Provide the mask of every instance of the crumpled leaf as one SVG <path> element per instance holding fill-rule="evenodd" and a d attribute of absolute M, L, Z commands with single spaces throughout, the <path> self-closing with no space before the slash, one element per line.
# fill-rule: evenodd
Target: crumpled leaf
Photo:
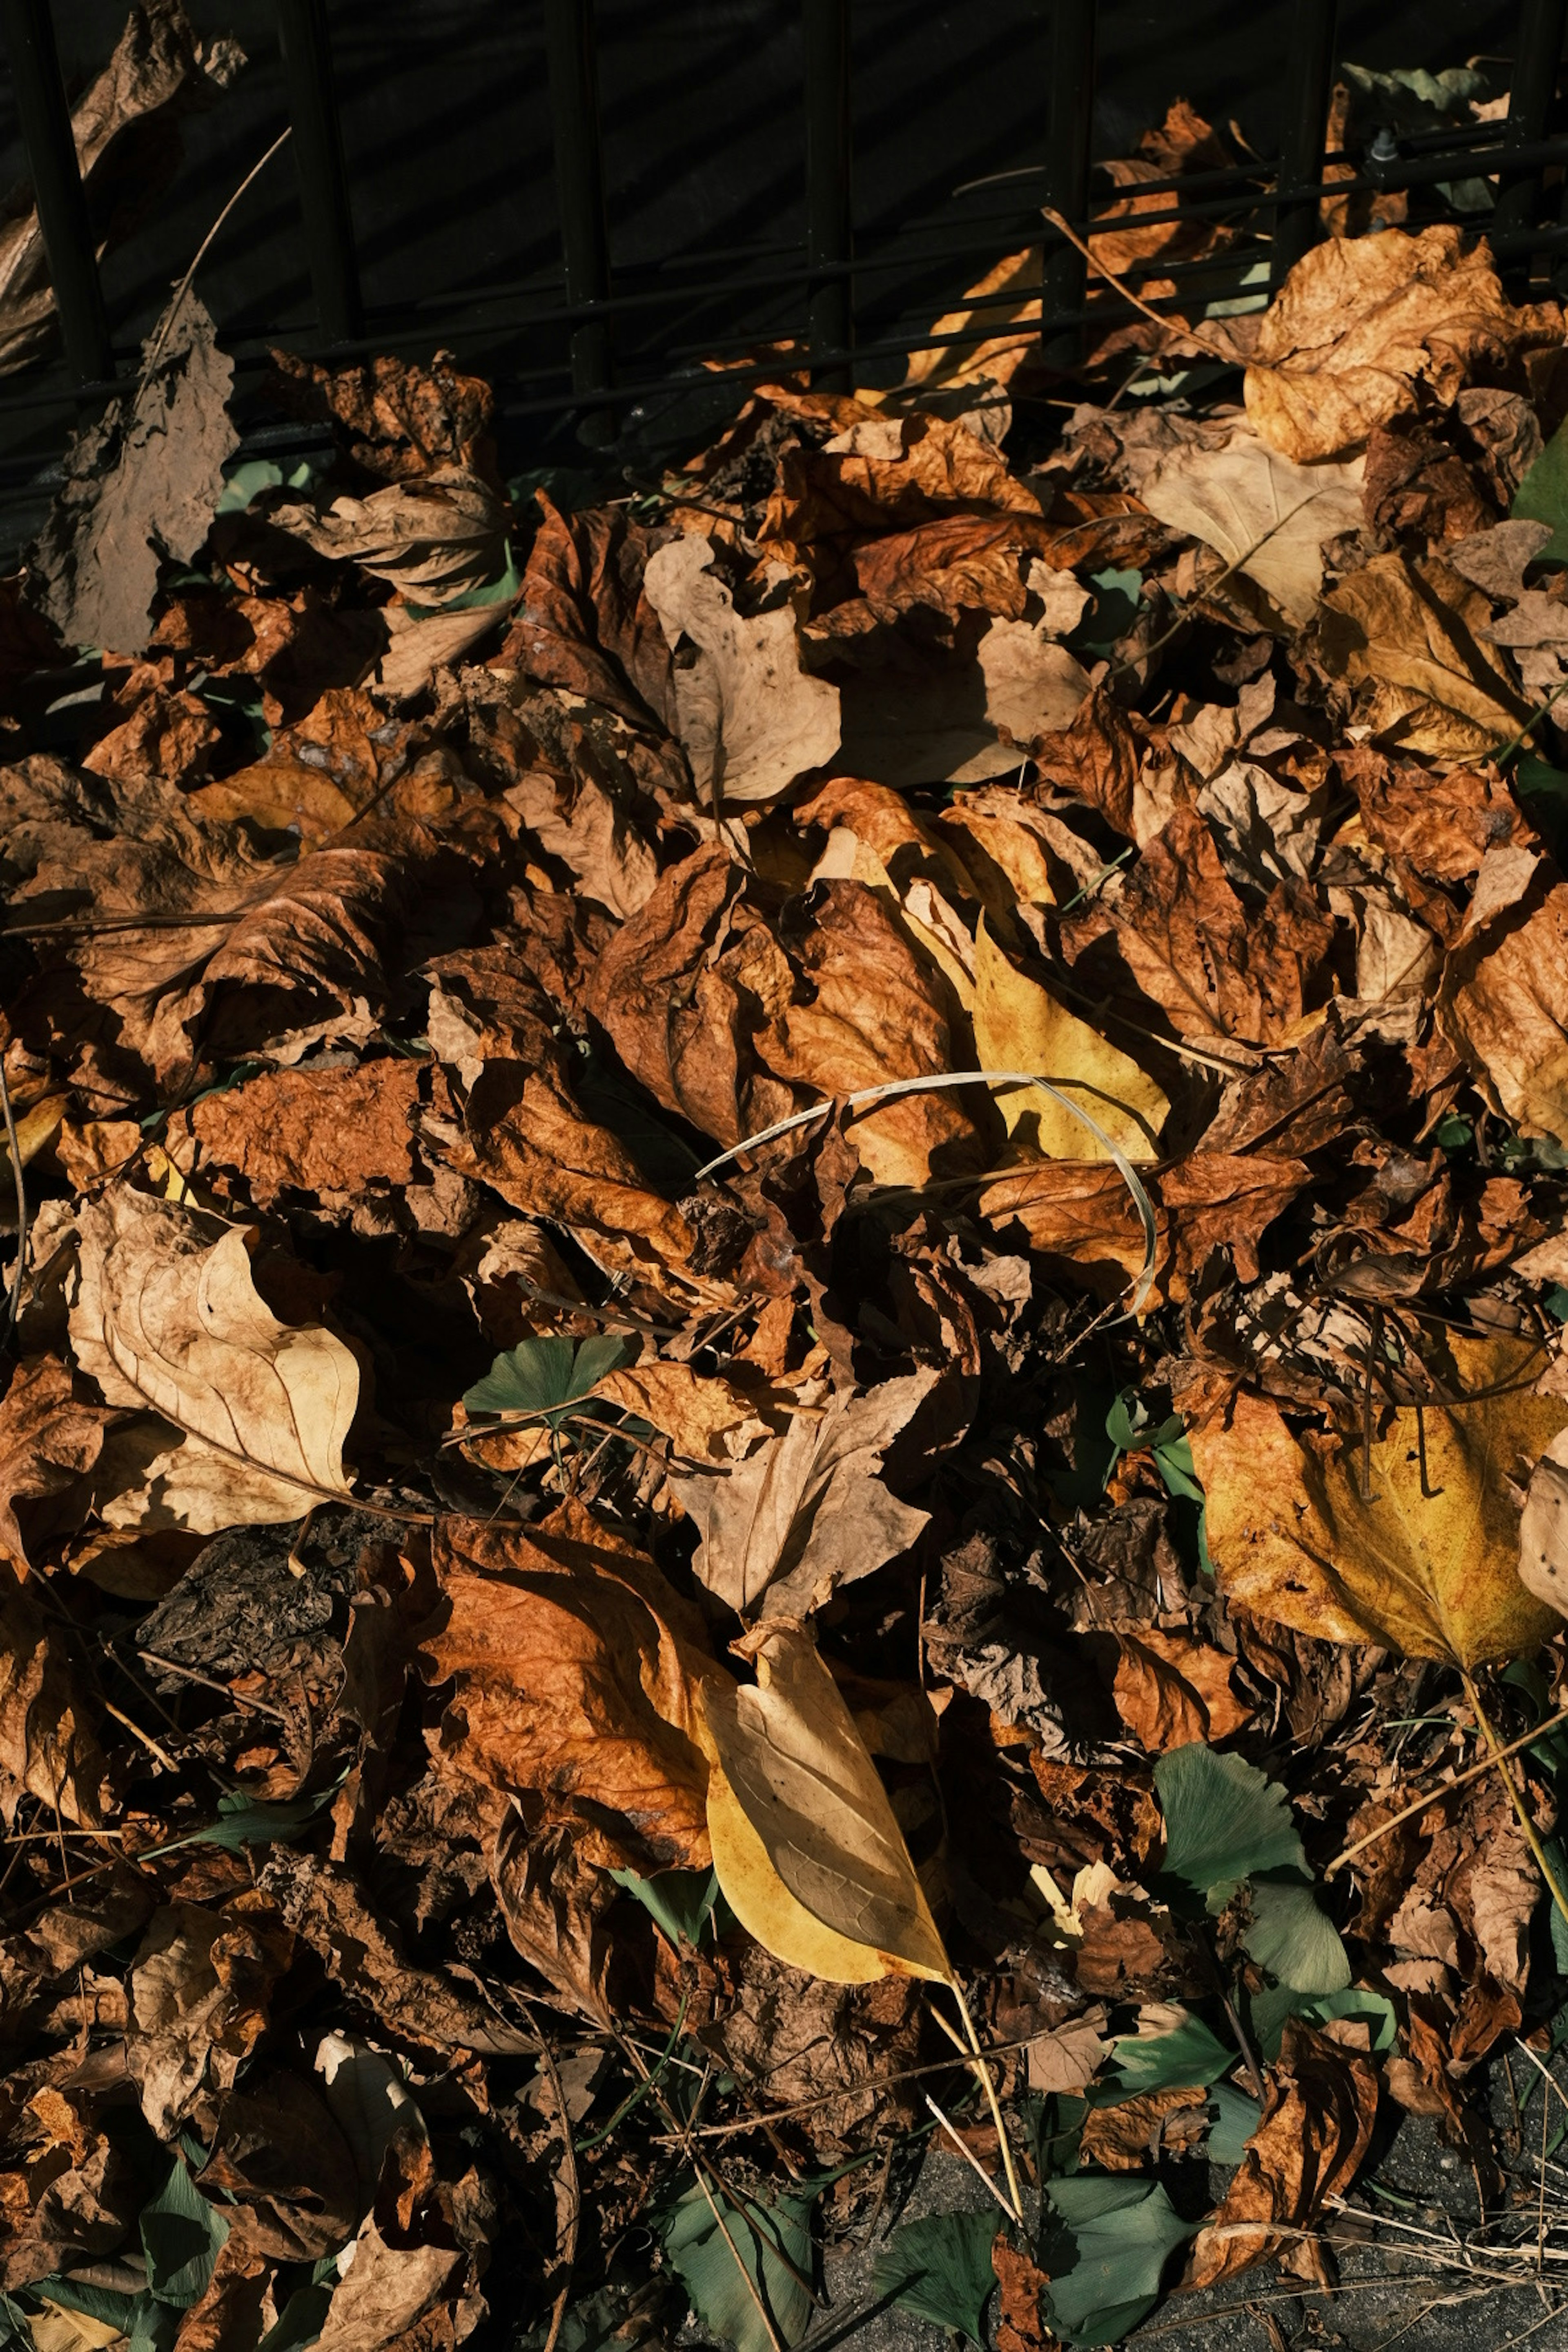
<path fill-rule="evenodd" d="M 708 1770 L 694 1717 L 698 1685 L 727 1685 L 730 1678 L 707 1654 L 699 1622 L 637 1548 L 572 1503 L 533 1527 L 448 1518 L 438 1528 L 433 1552 L 446 1607 L 423 1646 L 429 1680 L 456 1683 L 438 1751 L 443 1771 L 529 1801 L 544 1821 L 569 1822 L 584 1856 L 605 1868 L 708 1867 L 710 1862 L 705 1811 Z"/>
<path fill-rule="evenodd" d="M 1378 734 L 1396 740 L 1402 748 L 1436 758 L 1477 756 L 1501 748 L 1530 718 L 1530 707 L 1514 689 L 1500 656 L 1479 635 L 1489 617 L 1485 602 L 1438 561 L 1416 564 L 1396 553 L 1380 555 L 1343 581 L 1326 597 L 1319 639 L 1330 675 L 1373 685 L 1371 721 Z"/>
<path fill-rule="evenodd" d="M 1193 2248 L 1190 2283 L 1200 2288 L 1237 2274 L 1265 2257 L 1279 2242 L 1270 2223 L 1296 2231 L 1309 2229 L 1328 2199 L 1342 2192 L 1352 2179 L 1371 2138 L 1378 2105 L 1378 2079 L 1370 2061 L 1294 2018 L 1285 2027 L 1279 2059 L 1268 2072 L 1263 2116 L 1221 2205 L 1200 2232 Z M 1310 2244 L 1298 2243 L 1306 2266 L 1296 2265 L 1298 2275 L 1325 2279 L 1323 2259 Z"/>
<path fill-rule="evenodd" d="M 340 496 L 323 515 L 288 506 L 279 508 L 269 519 L 325 557 L 354 561 L 416 604 L 439 611 L 500 579 L 507 565 L 505 509 L 489 483 L 465 467 L 444 466 L 412 480 L 393 483 L 362 499 Z"/>
<path fill-rule="evenodd" d="M 1520 1582 L 1519 1516 L 1508 1480 L 1516 1461 L 1534 1462 L 1568 1421 L 1568 1403 L 1531 1392 L 1532 1356 L 1516 1341 L 1468 1339 L 1452 1334 L 1451 1395 L 1503 1386 L 1474 1405 L 1427 1403 L 1424 1410 L 1427 1494 L 1424 1496 L 1415 1410 L 1378 1405 L 1371 1453 L 1371 1503 L 1362 1499 L 1360 1442 L 1336 1438 L 1321 1452 L 1301 1444 L 1270 1400 L 1245 1393 L 1191 1435 L 1194 1464 L 1205 1494 L 1207 1538 L 1223 1588 L 1234 1604 L 1328 1641 L 1377 1643 L 1410 1655 L 1440 1658 L 1468 1668 L 1532 1648 L 1552 1631 L 1556 1616 Z"/>
<path fill-rule="evenodd" d="M 33 1598 L 6 1568 L 0 1568 L 0 1818 L 9 1829 L 24 1792 L 69 1821 L 92 1828 L 100 1822 L 106 1765 L 63 1633 L 47 1620 Z"/>
<path fill-rule="evenodd" d="M 1554 868 L 1522 845 L 1489 849 L 1462 929 L 1449 949 L 1438 995 L 1444 1032 L 1467 1062 L 1479 1091 L 1528 1135 L 1546 1135 L 1568 1146 L 1568 1046 L 1563 1045 L 1568 998 L 1563 942 L 1568 934 L 1568 886 L 1558 879 Z"/>
<path fill-rule="evenodd" d="M 77 1402 L 68 1369 L 54 1359 L 39 1357 L 18 1363 L 0 1409 L 0 1557 L 23 1576 L 32 1563 L 28 1551 L 50 1534 L 78 1525 L 89 1498 L 89 1478 L 101 1453 L 107 1415 L 102 1408 Z"/>
<path fill-rule="evenodd" d="M 788 603 L 747 619 L 737 612 L 731 593 L 713 569 L 714 542 L 694 534 L 666 544 L 647 560 L 643 584 L 673 652 L 683 639 L 697 651 L 697 661 L 674 672 L 675 726 L 689 761 L 700 804 L 716 816 L 725 808 L 775 800 L 802 776 L 831 761 L 839 747 L 838 694 L 827 681 L 808 676 L 801 667 L 796 619 Z"/>
<path fill-rule="evenodd" d="M 1514 307 L 1505 301 L 1485 243 L 1465 252 L 1461 228 L 1437 224 L 1415 236 L 1394 229 L 1359 238 L 1331 238 L 1311 247 L 1292 270 L 1262 320 L 1244 381 L 1247 415 L 1265 442 L 1298 465 L 1336 457 L 1363 440 L 1372 427 L 1415 405 L 1423 387 L 1447 405 L 1477 366 L 1502 365 L 1525 351 L 1555 341 L 1562 333 L 1553 305 Z"/>
<path fill-rule="evenodd" d="M 711 1760 L 706 1810 L 714 1866 L 726 1899 L 744 1927 L 779 1958 L 831 1980 L 858 1984 L 893 1971 L 948 1982 L 952 1973 L 889 1801 L 847 1707 L 804 1626 L 774 1620 L 747 1637 L 742 1646 L 757 1664 L 755 1685 L 703 1684 L 699 1703 Z"/>
<path fill-rule="evenodd" d="M 742 1615 L 761 1606 L 768 1617 L 805 1617 L 824 1604 L 839 1585 L 869 1574 L 913 1543 L 930 1515 L 894 1497 L 879 1477 L 885 1452 L 938 1382 L 937 1372 L 923 1370 L 795 1414 L 785 1430 L 722 1474 L 676 1473 L 669 1482 L 679 1502 L 701 1532 L 693 1571 L 706 1587 Z"/>
<path fill-rule="evenodd" d="M 27 559 L 35 600 L 67 642 L 134 654 L 146 644 L 161 551 L 184 562 L 194 556 L 206 535 L 224 482 L 224 467 L 239 443 L 225 405 L 233 380 L 233 362 L 216 350 L 215 324 L 197 297 L 188 291 L 165 337 L 163 321 L 148 339 L 135 391 L 112 400 L 101 416 L 78 431 L 64 459 L 65 483 Z"/>
<path fill-rule="evenodd" d="M 1290 626 L 1300 628 L 1311 619 L 1322 584 L 1322 543 L 1360 525 L 1363 458 L 1336 464 L 1298 465 L 1240 424 L 1218 447 L 1195 446 L 1175 451 L 1145 482 L 1143 502 L 1162 520 L 1215 549 L 1226 562 L 1258 583 Z"/>
<path fill-rule="evenodd" d="M 297 1518 L 325 1498 L 350 1495 L 342 1453 L 359 1399 L 359 1367 L 350 1348 L 321 1326 L 289 1327 L 276 1318 L 256 1290 L 244 1232 L 198 1210 L 117 1187 L 78 1216 L 80 1258 L 70 1314 L 71 1340 L 79 1366 L 96 1380 L 109 1402 L 157 1413 L 184 1433 L 147 1464 L 142 1484 L 127 1486 L 104 1507 L 112 1526 L 184 1527 L 200 1533 Z"/>

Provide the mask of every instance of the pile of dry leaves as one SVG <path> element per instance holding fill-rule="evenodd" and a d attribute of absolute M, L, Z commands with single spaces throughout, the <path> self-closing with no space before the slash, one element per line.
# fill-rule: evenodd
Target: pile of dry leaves
<path fill-rule="evenodd" d="M 1325 2279 L 1328 2230 L 1403 2110 L 1435 2118 L 1504 2220 L 1517 2176 L 1477 2094 L 1489 2054 L 1566 2040 L 1568 1696 L 1568 774 L 1551 707 L 1568 688 L 1568 368 L 1559 311 L 1505 299 L 1485 247 L 1442 226 L 1322 243 L 1265 311 L 1140 330 L 1164 389 L 1062 408 L 1051 444 L 1014 457 L 1004 354 L 864 400 L 772 383 L 662 492 L 560 504 L 498 478 L 485 386 L 450 366 L 281 367 L 278 394 L 332 425 L 331 469 L 235 464 L 226 369 L 194 296 L 164 320 L 136 387 L 78 443 L 56 517 L 0 610 L 9 1357 L 0 1419 L 1 2340 L 47 2352 L 636 2345 L 696 2322 L 742 2352 L 783 2352 L 823 2329 L 821 2245 L 878 2221 L 877 2294 L 1014 2351 L 1120 2339 L 1162 2294 L 1261 2261 Z M 961 2149 L 989 2184 L 985 2209 L 881 2229 L 926 2146 Z"/>

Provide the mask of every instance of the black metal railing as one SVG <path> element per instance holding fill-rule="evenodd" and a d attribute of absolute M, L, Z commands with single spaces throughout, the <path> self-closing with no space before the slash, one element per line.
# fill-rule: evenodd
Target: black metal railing
<path fill-rule="evenodd" d="M 1040 354 L 1063 372 L 1080 356 L 1089 308 L 1089 266 L 1077 245 L 1040 223 L 1041 204 L 1062 215 L 1089 243 L 1128 224 L 1091 203 L 1097 0 L 1049 0 L 1041 28 L 1045 163 L 968 184 L 972 195 L 1006 185 L 1010 204 L 948 212 L 856 248 L 848 0 L 802 0 L 805 245 L 746 256 L 677 256 L 651 273 L 616 273 L 607 226 L 593 0 L 542 0 L 559 226 L 560 267 L 549 278 L 510 279 L 451 297 L 411 296 L 394 311 L 366 316 L 330 50 L 328 0 L 274 0 L 303 236 L 315 310 L 314 333 L 288 339 L 320 356 L 447 344 L 458 352 L 529 337 L 529 363 L 501 370 L 502 409 L 510 416 L 574 415 L 584 441 L 609 441 L 634 405 L 690 381 L 698 361 L 756 341 L 746 308 L 762 295 L 791 299 L 816 382 L 847 387 L 857 366 L 937 347 L 971 347 L 997 332 L 984 313 L 1016 306 L 1017 289 L 973 303 L 973 323 L 942 332 L 911 322 L 904 331 L 857 332 L 864 289 L 917 266 L 946 273 L 952 303 L 973 268 L 1013 242 L 1043 238 Z M 1138 227 L 1207 219 L 1245 225 L 1226 251 L 1187 263 L 1161 257 L 1123 273 L 1131 286 L 1159 277 L 1178 287 L 1155 301 L 1180 308 L 1184 278 L 1201 277 L 1205 299 L 1256 283 L 1260 261 L 1275 286 L 1319 233 L 1321 198 L 1434 184 L 1462 173 L 1498 179 L 1496 208 L 1482 225 L 1501 263 L 1542 271 L 1568 248 L 1568 138 L 1558 127 L 1555 101 L 1568 0 L 1519 0 L 1507 119 L 1402 139 L 1394 153 L 1336 155 L 1330 181 L 1324 139 L 1335 68 L 1335 0 L 1293 0 L 1279 156 L 1139 185 L 1140 199 L 1169 194 L 1169 208 L 1139 213 Z M 113 387 L 115 362 L 56 45 L 51 0 L 0 0 L 0 16 L 71 383 L 41 390 L 23 378 L 0 386 L 0 412 L 88 403 Z M 721 318 L 700 339 L 625 352 L 638 327 L 718 305 Z M 268 322 L 219 320 L 220 334 L 241 367 L 264 362 Z M 741 383 L 776 371 L 773 361 L 736 365 L 728 380 Z M 539 358 L 540 339 L 554 338 L 558 356 Z"/>

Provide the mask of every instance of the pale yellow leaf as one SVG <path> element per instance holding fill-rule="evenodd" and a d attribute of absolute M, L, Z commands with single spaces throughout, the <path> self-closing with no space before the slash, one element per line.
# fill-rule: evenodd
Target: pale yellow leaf
<path fill-rule="evenodd" d="M 989 934 L 982 917 L 976 938 L 973 1026 L 980 1066 L 988 1070 L 1034 1071 L 1077 1099 L 1129 1160 L 1146 1162 L 1158 1157 L 1158 1136 L 1171 1107 L 1160 1088 L 1134 1062 L 1011 962 Z M 1093 1131 L 1040 1089 L 1016 1088 L 997 1097 L 1009 1134 L 1020 1134 L 1047 1158 L 1079 1161 L 1107 1160 L 1110 1154 Z"/>

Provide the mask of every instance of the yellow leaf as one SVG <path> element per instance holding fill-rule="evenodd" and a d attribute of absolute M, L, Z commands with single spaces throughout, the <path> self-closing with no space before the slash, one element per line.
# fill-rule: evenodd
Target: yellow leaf
<path fill-rule="evenodd" d="M 1438 560 L 1417 564 L 1397 552 L 1380 555 L 1345 579 L 1324 601 L 1319 636 L 1323 664 L 1331 676 L 1373 685 L 1373 701 L 1365 715 L 1376 733 L 1392 735 L 1402 748 L 1436 758 L 1482 756 L 1508 740 L 1531 714 L 1513 687 L 1500 655 L 1478 635 L 1489 625 L 1489 601 Z"/>
<path fill-rule="evenodd" d="M 775 1619 L 746 1638 L 759 1674 L 755 1685 L 703 1685 L 700 1696 L 710 1748 L 708 1826 L 721 1888 L 742 1926 L 779 1959 L 828 1980 L 856 1984 L 894 1972 L 949 1982 L 952 1973 L 892 1809 L 852 1716 L 804 1626 Z"/>
<path fill-rule="evenodd" d="M 1500 1388 L 1471 1403 L 1424 1408 L 1427 1492 L 1423 1492 L 1417 1415 L 1412 1407 L 1382 1412 L 1371 1450 L 1371 1502 L 1363 1498 L 1361 1444 L 1348 1439 L 1322 1456 L 1300 1444 L 1268 1399 L 1238 1395 L 1228 1415 L 1192 1433 L 1195 1472 L 1206 1493 L 1206 1537 L 1224 1591 L 1234 1604 L 1314 1636 L 1341 1642 L 1369 1642 L 1468 1667 L 1531 1650 L 1554 1630 L 1560 1619 L 1525 1589 L 1518 1570 L 1520 1513 L 1511 1485 L 1568 1422 L 1568 1403 L 1530 1391 L 1539 1360 L 1519 1342 L 1454 1339 L 1445 1385 L 1456 1398 Z"/>
<path fill-rule="evenodd" d="M 982 917 L 976 939 L 973 1023 L 979 1063 L 986 1070 L 1034 1071 L 1073 1096 L 1130 1160 L 1146 1161 L 1158 1158 L 1157 1137 L 1171 1107 L 1160 1088 L 1134 1062 L 1014 966 L 990 936 Z M 1091 1130 L 1040 1089 L 1016 1089 L 997 1098 L 1010 1135 L 1021 1130 L 1046 1158 L 1073 1160 L 1104 1160 L 1110 1155 Z"/>

